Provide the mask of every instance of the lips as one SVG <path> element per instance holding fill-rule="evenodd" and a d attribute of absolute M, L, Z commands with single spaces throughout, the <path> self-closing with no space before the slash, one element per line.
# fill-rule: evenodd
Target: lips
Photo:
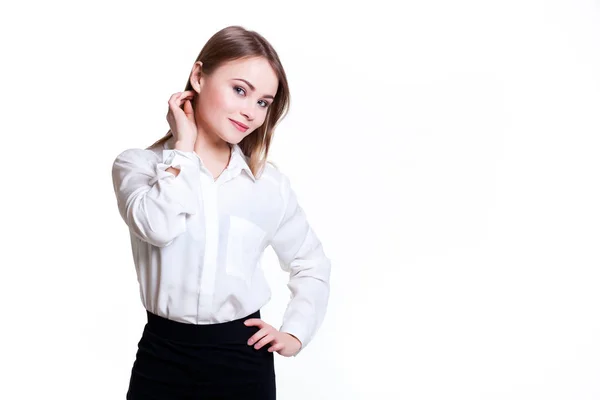
<path fill-rule="evenodd" d="M 229 119 L 236 128 L 241 131 L 244 132 L 248 129 L 248 126 L 245 125 L 234 120 L 230 119 Z"/>

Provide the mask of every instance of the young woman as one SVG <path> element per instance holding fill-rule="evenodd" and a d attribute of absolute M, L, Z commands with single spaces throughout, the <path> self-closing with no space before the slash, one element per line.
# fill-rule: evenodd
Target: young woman
<path fill-rule="evenodd" d="M 184 91 L 173 94 L 169 100 L 167 118 L 170 128 L 167 135 L 146 149 L 128 149 L 117 156 L 113 164 L 112 175 L 119 211 L 130 230 L 131 243 L 141 296 L 148 320 L 139 343 L 127 394 L 127 399 L 275 399 L 274 351 L 283 356 L 295 356 L 308 345 L 324 319 L 329 296 L 330 262 L 299 204 L 286 176 L 266 160 L 275 127 L 287 112 L 290 98 L 286 75 L 275 49 L 261 35 L 234 25 L 221 30 L 210 38 L 196 59 Z M 284 271 L 288 272 L 291 297 L 279 330 L 260 318 L 260 309 L 270 300 L 270 290 L 260 267 L 260 257 L 269 244 L 275 250 Z"/>

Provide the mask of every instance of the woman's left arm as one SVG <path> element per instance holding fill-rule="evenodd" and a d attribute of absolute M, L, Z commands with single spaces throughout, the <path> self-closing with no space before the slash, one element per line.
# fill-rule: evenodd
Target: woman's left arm
<path fill-rule="evenodd" d="M 291 292 L 291 298 L 283 317 L 283 322 L 279 331 L 291 334 L 301 342 L 301 349 L 305 348 L 315 335 L 324 319 L 328 302 L 330 289 L 329 284 L 331 265 L 329 258 L 325 255 L 322 244 L 308 222 L 305 214 L 298 202 L 295 193 L 292 189 L 288 178 L 282 174 L 281 194 L 284 202 L 283 215 L 276 231 L 271 239 L 270 244 L 279 258 L 280 265 L 283 270 L 290 273 L 288 287 Z"/>

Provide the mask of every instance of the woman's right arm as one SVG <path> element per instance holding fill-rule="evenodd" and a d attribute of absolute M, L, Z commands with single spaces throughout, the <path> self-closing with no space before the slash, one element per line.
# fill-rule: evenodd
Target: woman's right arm
<path fill-rule="evenodd" d="M 113 164 L 112 171 L 113 184 L 120 214 L 135 236 L 144 241 L 159 247 L 168 246 L 178 236 L 186 231 L 186 216 L 198 213 L 198 198 L 200 179 L 199 159 L 193 151 L 171 150 L 163 150 L 163 162 L 157 162 L 155 154 L 149 150 L 135 149 L 128 149 L 117 156 Z M 178 174 L 174 173 L 173 169 L 179 170 Z"/>

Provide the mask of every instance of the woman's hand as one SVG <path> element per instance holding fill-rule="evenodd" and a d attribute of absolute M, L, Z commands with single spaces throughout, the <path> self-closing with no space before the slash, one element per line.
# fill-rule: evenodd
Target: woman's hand
<path fill-rule="evenodd" d="M 166 116 L 170 129 L 178 144 L 177 148 L 184 149 L 188 151 L 193 151 L 197 135 L 197 128 L 195 120 L 194 111 L 191 102 L 196 94 L 193 89 L 188 91 L 173 93 L 168 102 L 169 108 Z"/>
<path fill-rule="evenodd" d="M 280 332 L 272 326 L 262 320 L 257 318 L 249 319 L 243 323 L 247 326 L 258 326 L 260 329 L 248 341 L 248 345 L 253 345 L 257 350 L 270 343 L 271 345 L 268 350 L 270 352 L 276 351 L 281 355 L 287 357 L 295 355 L 301 348 L 302 344 L 296 337 L 288 333 Z"/>

